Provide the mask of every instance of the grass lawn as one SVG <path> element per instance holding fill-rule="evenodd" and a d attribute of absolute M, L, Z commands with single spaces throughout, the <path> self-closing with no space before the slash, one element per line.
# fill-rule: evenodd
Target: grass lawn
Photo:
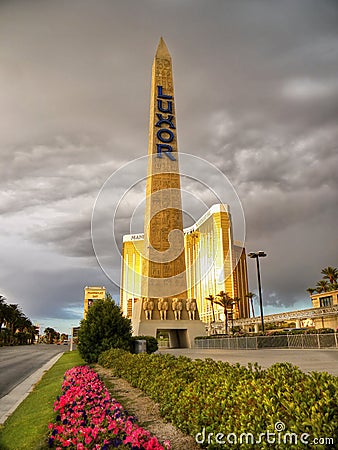
<path fill-rule="evenodd" d="M 48 431 L 48 423 L 53 421 L 55 417 L 53 409 L 53 404 L 57 397 L 61 392 L 61 388 L 64 372 L 70 368 L 84 363 L 79 354 L 75 352 L 66 352 L 42 378 L 37 384 L 34 389 L 19 406 L 0 429 L 0 450 L 40 450 L 48 448 L 46 438 Z"/>

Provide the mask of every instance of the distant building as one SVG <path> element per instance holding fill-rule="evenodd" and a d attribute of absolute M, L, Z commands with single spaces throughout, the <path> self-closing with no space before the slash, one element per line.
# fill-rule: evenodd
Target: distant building
<path fill-rule="evenodd" d="M 338 290 L 333 291 L 318 293 L 311 295 L 312 304 L 314 308 L 325 307 L 331 307 L 337 305 L 338 305 Z"/>
<path fill-rule="evenodd" d="M 104 299 L 106 298 L 106 291 L 105 287 L 96 286 L 92 287 L 85 286 L 84 291 L 84 318 L 85 320 L 88 310 L 95 300 Z"/>
<path fill-rule="evenodd" d="M 314 320 L 314 324 L 316 328 L 327 328 L 338 329 L 338 290 L 334 290 L 332 291 L 319 293 L 311 295 L 311 297 L 313 308 L 321 308 L 322 313 L 323 313 L 321 317 Z"/>

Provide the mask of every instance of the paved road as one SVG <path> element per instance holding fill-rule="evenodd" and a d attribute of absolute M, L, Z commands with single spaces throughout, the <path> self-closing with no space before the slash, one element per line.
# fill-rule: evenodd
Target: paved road
<path fill-rule="evenodd" d="M 68 350 L 68 346 L 58 345 L 53 345 L 40 344 L 34 345 L 12 347 L 0 347 L 0 399 L 6 395 L 13 389 L 57 354 Z"/>
<path fill-rule="evenodd" d="M 226 361 L 232 364 L 239 363 L 245 367 L 249 362 L 253 363 L 257 362 L 262 368 L 266 368 L 277 362 L 289 362 L 297 366 L 302 370 L 306 372 L 315 371 L 325 371 L 338 377 L 338 349 L 269 349 L 247 350 L 235 350 L 207 349 L 161 349 L 160 353 L 170 353 L 176 355 L 184 355 L 193 359 L 200 359 L 211 358 L 217 360 Z"/>

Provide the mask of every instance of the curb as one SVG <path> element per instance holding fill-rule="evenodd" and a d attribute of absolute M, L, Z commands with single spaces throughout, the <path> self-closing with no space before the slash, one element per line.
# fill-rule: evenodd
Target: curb
<path fill-rule="evenodd" d="M 56 355 L 52 358 L 40 368 L 33 373 L 17 386 L 13 389 L 6 395 L 0 399 L 0 425 L 2 425 L 28 395 L 33 389 L 36 383 L 42 378 L 43 374 L 51 368 L 63 354 L 63 352 Z"/>

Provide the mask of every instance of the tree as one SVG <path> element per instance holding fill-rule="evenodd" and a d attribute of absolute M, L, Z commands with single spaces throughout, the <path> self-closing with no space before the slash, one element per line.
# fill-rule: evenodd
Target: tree
<path fill-rule="evenodd" d="M 244 296 L 249 299 L 251 311 L 252 311 L 252 317 L 255 318 L 255 315 L 253 301 L 255 297 L 256 299 L 256 294 L 253 293 L 253 292 L 249 292 Z"/>
<path fill-rule="evenodd" d="M 15 339 L 14 336 L 17 330 L 22 323 L 25 317 L 22 312 L 18 304 L 10 304 L 9 306 L 8 304 L 7 315 L 7 327 L 10 331 L 10 335 L 9 342 L 11 345 L 15 343 Z"/>
<path fill-rule="evenodd" d="M 36 333 L 36 330 L 29 318 L 24 314 L 18 304 L 7 304 L 4 296 L 0 295 L 0 325 L 1 335 L 0 339 L 2 344 L 9 345 L 19 344 L 20 345 L 34 342 L 34 338 Z"/>
<path fill-rule="evenodd" d="M 68 341 L 68 334 L 62 333 L 60 336 L 60 340 L 61 342 Z"/>
<path fill-rule="evenodd" d="M 6 320 L 7 310 L 8 306 L 5 301 L 6 299 L 4 296 L 0 295 L 0 331 L 1 329 L 3 324 Z"/>
<path fill-rule="evenodd" d="M 241 300 L 241 298 L 237 296 L 236 295 L 233 299 L 232 304 L 232 310 L 235 310 L 236 313 L 237 311 L 239 316 L 239 307 Z"/>
<path fill-rule="evenodd" d="M 58 332 L 54 329 L 50 327 L 47 327 L 44 331 L 45 337 L 46 335 L 46 340 L 48 344 L 53 344 L 54 340 L 57 340 L 60 334 L 59 332 Z"/>
<path fill-rule="evenodd" d="M 138 340 L 145 340 L 146 342 L 146 351 L 148 354 L 152 354 L 158 350 L 158 342 L 156 338 L 152 336 L 142 335 L 138 336 L 133 336 L 132 339 L 132 349 L 131 347 L 132 352 L 135 352 L 136 348 L 135 347 L 135 342 Z"/>
<path fill-rule="evenodd" d="M 215 299 L 213 295 L 211 293 L 209 296 L 205 298 L 207 300 L 211 302 L 212 311 L 213 323 L 215 323 L 215 319 L 214 304 Z"/>
<path fill-rule="evenodd" d="M 234 323 L 235 315 L 239 314 L 239 306 L 241 299 L 240 297 L 236 296 L 232 299 L 231 306 L 231 319 L 232 323 L 231 330 L 233 334 L 234 332 Z"/>
<path fill-rule="evenodd" d="M 130 351 L 132 338 L 131 333 L 131 324 L 130 320 L 122 316 L 120 309 L 108 293 L 106 300 L 96 300 L 89 309 L 86 318 L 81 321 L 78 337 L 79 341 L 78 348 L 81 355 L 84 360 L 89 363 L 97 362 L 99 356 L 102 352 L 112 348 L 119 348 Z"/>
<path fill-rule="evenodd" d="M 316 291 L 319 293 L 326 292 L 330 290 L 329 284 L 327 280 L 321 280 L 316 283 Z"/>
<path fill-rule="evenodd" d="M 229 332 L 228 331 L 228 311 L 227 313 L 228 308 L 232 308 L 232 304 L 234 300 L 229 294 L 223 291 L 219 291 L 221 292 L 215 296 L 220 298 L 219 299 L 215 299 L 214 302 L 215 303 L 220 306 L 223 307 L 225 319 L 224 318 L 225 328 L 225 333 Z"/>
<path fill-rule="evenodd" d="M 315 291 L 316 293 L 316 289 L 314 288 L 307 288 L 306 291 L 307 292 L 310 294 L 311 297 Z"/>
<path fill-rule="evenodd" d="M 329 283 L 332 284 L 336 283 L 338 279 L 338 269 L 330 266 L 327 267 L 322 269 L 321 274 L 324 274 L 323 279 L 328 280 L 329 280 Z"/>

